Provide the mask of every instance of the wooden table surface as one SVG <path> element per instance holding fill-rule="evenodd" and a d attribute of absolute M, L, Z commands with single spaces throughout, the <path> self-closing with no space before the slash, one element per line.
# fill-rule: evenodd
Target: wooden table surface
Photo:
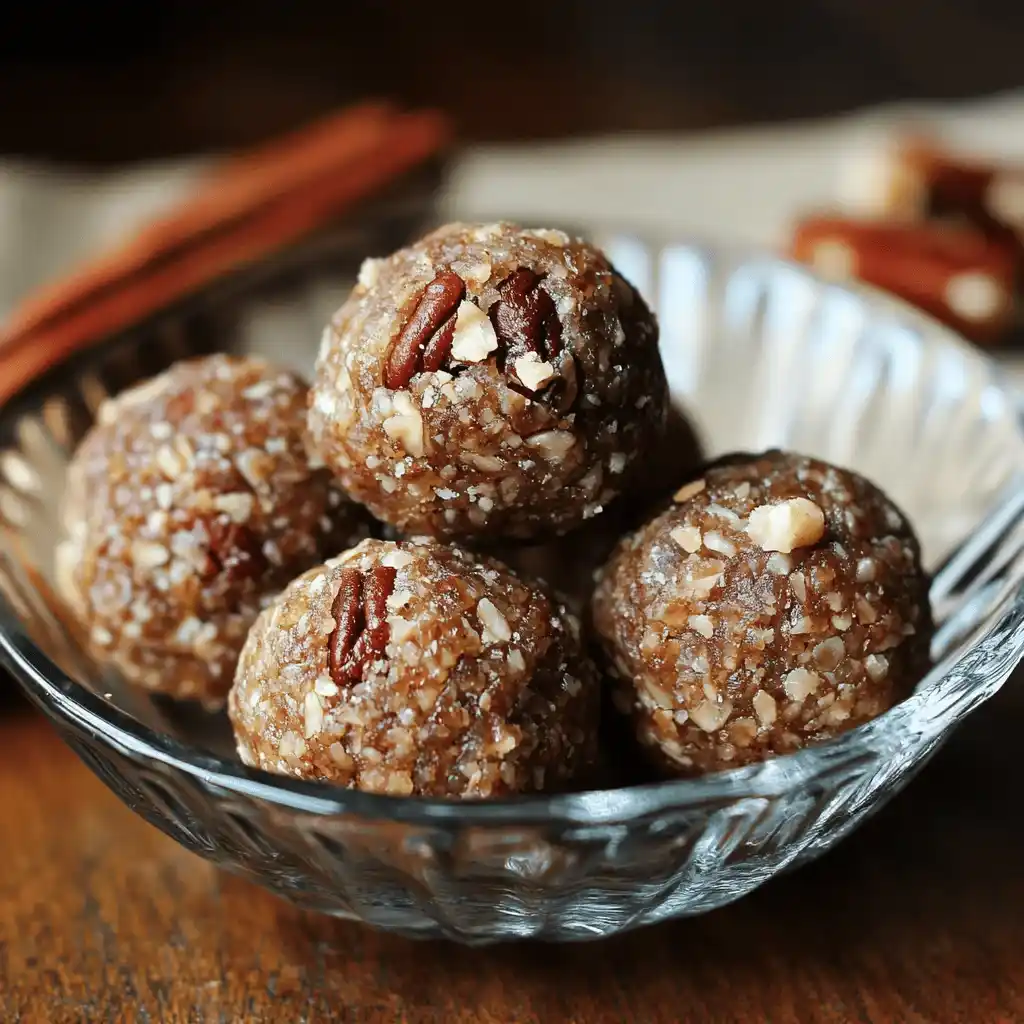
<path fill-rule="evenodd" d="M 130 812 L 65 748 L 41 716 L 15 698 L 0 702 L 0 1021 L 51 1024 L 67 1022 L 289 1022 L 339 1021 L 480 1022 L 664 1022 L 962 1022 L 966 1024 L 1024 1021 L 1024 828 L 1022 824 L 1024 689 L 1020 680 L 974 716 L 903 795 L 831 855 L 722 911 L 595 944 L 562 947 L 536 944 L 478 950 L 398 939 L 351 924 L 306 914 L 192 856 Z"/>

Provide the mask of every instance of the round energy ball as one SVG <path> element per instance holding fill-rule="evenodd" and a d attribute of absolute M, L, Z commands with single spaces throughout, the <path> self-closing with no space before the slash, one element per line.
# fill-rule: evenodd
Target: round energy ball
<path fill-rule="evenodd" d="M 594 671 L 581 646 L 578 620 L 502 564 L 426 538 L 398 542 L 370 540 L 296 579 L 257 620 L 243 649 L 229 701 L 229 712 L 242 762 L 274 772 L 329 781 L 370 792 L 441 797 L 479 798 L 563 788 L 589 771 L 595 760 L 600 694 Z"/>
<path fill-rule="evenodd" d="M 638 294 L 594 247 L 559 232 L 500 223 L 485 225 L 452 224 L 383 260 L 366 261 L 359 282 L 324 334 L 310 400 L 309 426 L 314 448 L 339 477 L 349 494 L 398 531 L 443 537 L 530 538 L 561 534 L 600 512 L 635 476 L 638 457 L 656 445 L 664 429 L 669 395 L 659 353 L 656 321 Z"/>
<path fill-rule="evenodd" d="M 235 661 L 249 629 L 264 603 L 300 571 L 367 534 L 368 516 L 345 498 L 325 468 L 313 468 L 304 449 L 306 385 L 296 377 L 259 359 L 219 355 L 186 361 L 106 402 L 70 463 L 62 512 L 68 537 L 58 548 L 57 566 L 62 592 L 83 621 L 94 657 L 115 665 L 130 682 L 177 697 L 221 703 L 231 685 Z"/>
<path fill-rule="evenodd" d="M 879 489 L 855 474 L 806 457 L 775 451 L 741 461 L 724 460 L 699 480 L 681 487 L 668 509 L 621 544 L 603 571 L 592 602 L 593 619 L 616 684 L 616 705 L 631 716 L 638 739 L 661 767 L 678 774 L 697 774 L 755 761 L 825 739 L 877 716 L 908 695 L 928 669 L 932 623 L 917 541 L 904 516 Z"/>

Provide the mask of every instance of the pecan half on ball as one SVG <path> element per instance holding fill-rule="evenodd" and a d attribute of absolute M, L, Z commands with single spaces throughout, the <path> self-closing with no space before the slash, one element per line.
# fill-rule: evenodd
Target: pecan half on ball
<path fill-rule="evenodd" d="M 595 247 L 557 231 L 498 225 L 450 225 L 386 259 L 365 263 L 357 286 L 325 332 L 310 400 L 309 427 L 313 449 L 335 471 L 348 493 L 402 533 L 452 537 L 535 539 L 564 533 L 597 514 L 636 480 L 643 458 L 664 434 L 669 392 L 659 354 L 657 324 L 641 298 Z"/>
<path fill-rule="evenodd" d="M 563 788 L 585 777 L 595 765 L 599 693 L 595 672 L 581 645 L 579 621 L 536 585 L 519 578 L 499 562 L 424 538 L 400 542 L 370 540 L 298 578 L 266 609 L 252 629 L 240 659 L 228 709 L 243 762 L 284 774 L 328 780 L 370 792 L 472 798 Z"/>

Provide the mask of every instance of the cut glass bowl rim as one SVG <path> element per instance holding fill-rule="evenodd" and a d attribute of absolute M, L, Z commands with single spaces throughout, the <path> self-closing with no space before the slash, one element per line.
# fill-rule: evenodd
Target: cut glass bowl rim
<path fill-rule="evenodd" d="M 367 793 L 326 782 L 269 773 L 183 743 L 138 721 L 68 675 L 28 636 L 8 598 L 0 591 L 0 658 L 16 677 L 33 702 L 78 731 L 137 756 L 144 756 L 197 778 L 207 786 L 300 813 L 319 816 L 344 816 L 408 824 L 486 826 L 594 825 L 620 823 L 720 801 L 781 797 L 808 784 L 829 764 L 855 759 L 858 751 L 869 753 L 938 737 L 993 692 L 983 692 L 965 709 L 956 700 L 929 715 L 927 705 L 932 689 L 957 675 L 970 677 L 997 654 L 986 649 L 986 641 L 996 648 L 995 628 L 1011 608 L 1014 614 L 1002 632 L 1024 635 L 1024 582 L 1022 578 L 986 617 L 987 629 L 970 645 L 943 659 L 923 678 L 911 696 L 883 714 L 832 739 L 759 762 L 698 777 L 657 781 L 638 785 L 555 794 L 540 794 L 477 801 Z M 757 247 L 707 242 L 699 239 L 657 240 L 663 247 L 696 251 L 712 259 L 725 258 L 733 265 L 783 268 L 820 287 L 846 293 L 865 302 L 875 314 L 894 321 L 916 334 L 923 345 L 953 350 L 987 375 L 986 388 L 994 387 L 1010 409 L 1019 410 L 1020 400 L 995 362 L 941 324 L 906 303 L 869 286 L 840 284 L 822 279 L 803 266 Z M 0 416 L 37 382 L 31 382 L 0 409 Z M 65 357 L 43 375 L 58 371 L 69 360 Z M 604 231 L 603 237 L 628 233 Z M 1010 659 L 1019 660 L 1011 644 Z"/>

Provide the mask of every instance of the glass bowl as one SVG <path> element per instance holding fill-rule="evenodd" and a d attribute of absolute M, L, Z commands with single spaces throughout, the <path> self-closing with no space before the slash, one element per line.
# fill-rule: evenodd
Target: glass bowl
<path fill-rule="evenodd" d="M 879 294 L 824 284 L 799 267 L 749 252 L 691 244 L 661 245 L 614 233 L 598 240 L 659 311 L 665 360 L 675 395 L 694 417 L 711 456 L 730 450 L 786 446 L 857 469 L 883 486 L 916 523 L 933 580 L 931 595 L 938 627 L 933 649 L 936 665 L 911 698 L 878 719 L 827 743 L 756 765 L 695 779 L 613 790 L 472 804 L 370 795 L 248 770 L 235 757 L 225 719 L 136 692 L 92 663 L 83 650 L 77 628 L 54 593 L 52 556 L 65 463 L 103 397 L 187 354 L 218 348 L 263 352 L 309 373 L 321 326 L 344 297 L 360 257 L 394 244 L 360 236 L 209 292 L 57 366 L 0 411 L 0 656 L 84 761 L 135 811 L 198 854 L 307 908 L 412 936 L 445 936 L 472 944 L 532 936 L 552 940 L 591 939 L 677 916 L 699 914 L 741 897 L 777 874 L 828 849 L 910 780 L 961 719 L 1000 688 L 1024 651 L 1024 485 L 1024 441 L 1016 400 L 988 361 L 939 326 Z"/>

